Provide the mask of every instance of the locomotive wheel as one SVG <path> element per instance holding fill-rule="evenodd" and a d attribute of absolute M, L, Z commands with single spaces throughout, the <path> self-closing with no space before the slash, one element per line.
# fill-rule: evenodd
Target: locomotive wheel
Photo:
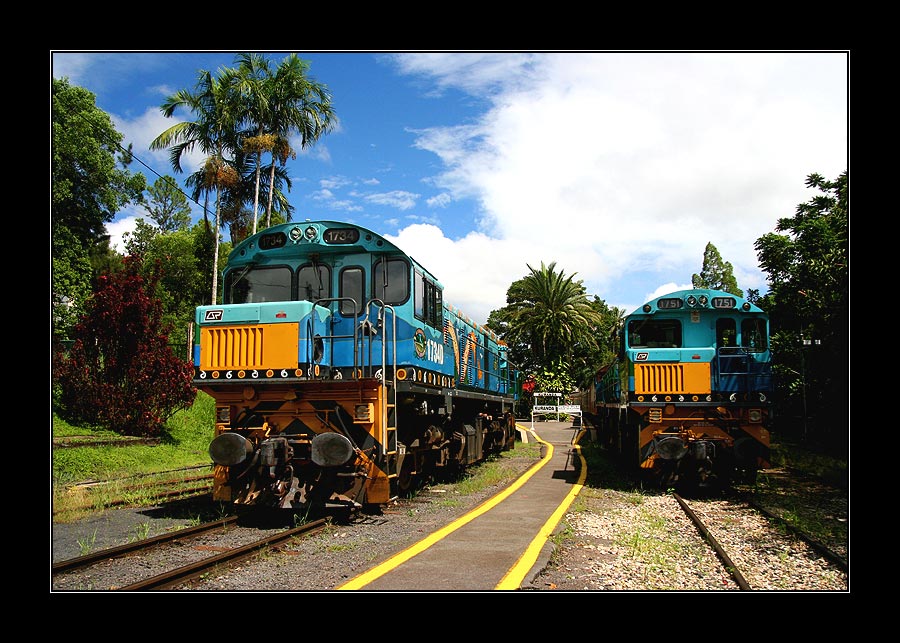
<path fill-rule="evenodd" d="M 416 471 L 416 461 L 417 459 L 415 454 L 407 454 L 403 461 L 398 475 L 397 484 L 399 494 L 407 497 L 413 493 L 418 486 L 420 481 Z"/>
<path fill-rule="evenodd" d="M 677 468 L 674 462 L 657 462 L 654 468 L 644 471 L 648 474 L 648 478 L 651 486 L 663 491 L 673 488 L 680 483 Z"/>
<path fill-rule="evenodd" d="M 735 477 L 739 484 L 748 485 L 752 485 L 756 483 L 758 475 L 758 470 L 754 467 L 752 468 L 742 469 L 735 472 Z"/>

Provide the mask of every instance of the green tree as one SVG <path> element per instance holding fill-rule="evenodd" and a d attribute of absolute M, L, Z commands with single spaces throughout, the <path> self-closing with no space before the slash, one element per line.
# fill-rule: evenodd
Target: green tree
<path fill-rule="evenodd" d="M 601 367 L 614 361 L 617 350 L 618 331 L 624 323 L 625 310 L 614 307 L 610 307 L 605 302 L 595 295 L 590 304 L 601 320 L 590 328 L 589 333 L 591 340 L 587 342 L 581 341 L 577 342 L 573 348 L 571 371 L 578 387 L 582 389 L 592 386 L 595 375 Z"/>
<path fill-rule="evenodd" d="M 176 173 L 182 172 L 181 161 L 183 155 L 197 147 L 208 156 L 203 167 L 191 177 L 193 186 L 207 195 L 211 190 L 215 195 L 215 214 L 212 235 L 214 243 L 211 297 L 211 303 L 216 304 L 218 285 L 218 252 L 220 241 L 220 199 L 222 191 L 237 184 L 241 177 L 230 162 L 238 145 L 238 133 L 244 113 L 240 103 L 240 96 L 234 89 L 233 70 L 224 69 L 217 78 L 205 70 L 201 70 L 194 91 L 180 90 L 166 99 L 160 109 L 166 117 L 172 117 L 177 110 L 186 110 L 194 116 L 194 120 L 180 122 L 167 129 L 151 142 L 150 150 L 170 148 L 170 160 Z"/>
<path fill-rule="evenodd" d="M 694 288 L 714 289 L 730 293 L 743 298 L 743 292 L 738 286 L 734 276 L 732 264 L 723 260 L 718 249 L 709 241 L 705 249 L 701 274 L 692 274 L 692 284 Z"/>
<path fill-rule="evenodd" d="M 536 389 L 540 392 L 557 392 L 566 395 L 573 391 L 575 387 L 575 381 L 570 372 L 571 370 L 570 365 L 562 358 L 558 358 L 543 366 L 539 370 L 535 375 Z"/>
<path fill-rule="evenodd" d="M 196 306 L 210 303 L 206 286 L 207 276 L 211 270 L 213 251 L 208 231 L 203 221 L 199 221 L 193 228 L 164 232 L 138 218 L 134 232 L 124 234 L 123 240 L 128 254 L 143 258 L 144 276 L 149 282 L 157 263 L 161 268 L 154 296 L 160 300 L 163 311 L 163 322 L 172 328 L 173 345 L 178 347 L 179 355 L 186 342 L 188 326 L 193 319 Z M 219 247 L 219 262 L 224 264 L 232 246 L 224 241 Z"/>
<path fill-rule="evenodd" d="M 94 273 L 93 265 L 99 269 L 115 265 L 105 226 L 128 203 L 140 203 L 146 184 L 143 174 L 133 174 L 126 169 L 132 159 L 130 150 L 121 147 L 122 135 L 117 132 L 107 114 L 96 107 L 94 94 L 80 87 L 70 85 L 67 79 L 54 79 L 52 83 L 51 118 L 51 302 L 53 309 L 52 321 L 54 333 L 64 338 L 68 335 L 85 301 L 92 291 L 92 282 L 100 273 Z"/>
<path fill-rule="evenodd" d="M 190 228 L 191 209 L 187 199 L 181 189 L 172 177 L 166 176 L 158 178 L 148 189 L 149 199 L 144 206 L 151 218 L 156 224 L 161 232 L 170 232 Z"/>
<path fill-rule="evenodd" d="M 836 180 L 830 181 L 815 173 L 807 176 L 806 187 L 822 192 L 797 207 L 795 216 L 778 219 L 775 232 L 766 234 L 755 242 L 761 267 L 768 276 L 769 290 L 759 304 L 770 314 L 773 330 L 771 341 L 780 388 L 786 393 L 782 402 L 782 414 L 796 416 L 809 414 L 808 436 L 835 448 L 847 448 L 849 425 L 849 194 L 848 172 L 844 171 Z"/>
<path fill-rule="evenodd" d="M 122 239 L 126 255 L 137 255 L 146 256 L 151 245 L 154 239 L 163 232 L 157 227 L 149 224 L 142 218 L 135 219 L 135 226 L 133 230 L 124 233 Z"/>
<path fill-rule="evenodd" d="M 122 271 L 100 277 L 100 287 L 85 304 L 86 311 L 75 328 L 73 345 L 68 352 L 57 352 L 53 375 L 59 391 L 60 415 L 68 421 L 101 426 L 126 435 L 154 435 L 160 433 L 164 421 L 175 412 L 191 406 L 197 394 L 191 383 L 193 369 L 189 361 L 175 357 L 168 344 L 168 329 L 162 320 L 160 302 L 152 296 L 158 271 L 153 271 L 149 282 L 142 275 L 142 262 L 138 256 L 126 257 Z"/>
<path fill-rule="evenodd" d="M 603 317 L 587 297 L 582 281 L 574 279 L 575 275 L 566 276 L 563 271 L 556 271 L 556 262 L 546 265 L 542 262 L 539 270 L 527 265 L 530 273 L 523 278 L 514 282 L 507 291 L 507 306 L 491 312 L 487 325 L 501 336 L 510 347 L 510 358 L 527 372 L 539 372 L 558 369 L 561 360 L 567 367 L 571 367 L 575 351 L 594 351 L 599 344 L 595 329 L 603 327 Z"/>

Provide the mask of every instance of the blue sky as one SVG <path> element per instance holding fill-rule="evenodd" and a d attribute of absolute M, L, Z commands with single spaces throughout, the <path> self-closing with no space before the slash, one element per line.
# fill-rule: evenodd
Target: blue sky
<path fill-rule="evenodd" d="M 804 187 L 807 175 L 818 172 L 831 181 L 849 166 L 849 51 L 722 52 L 296 52 L 310 63 L 310 76 L 329 88 L 340 126 L 289 163 L 295 220 L 327 219 L 354 222 L 388 237 L 431 270 L 445 285 L 445 300 L 483 324 L 491 310 L 504 306 L 508 286 L 545 262 L 583 282 L 587 292 L 629 312 L 657 294 L 690 285 L 692 274 L 700 272 L 706 243 L 712 242 L 733 268 L 740 288 L 768 290 L 753 243 L 820 192 Z M 183 162 L 187 173 L 174 175 L 167 152 L 150 152 L 149 142 L 177 121 L 164 118 L 159 108 L 165 98 L 180 89 L 193 89 L 200 71 L 234 66 L 235 52 L 157 52 L 51 51 L 51 75 L 90 90 L 143 163 L 182 182 L 203 160 L 199 153 Z M 136 208 L 121 211 L 107 227 L 115 244 L 146 211 Z M 135 162 L 151 184 L 158 176 Z M 275 64 L 286 52 L 267 52 Z"/>

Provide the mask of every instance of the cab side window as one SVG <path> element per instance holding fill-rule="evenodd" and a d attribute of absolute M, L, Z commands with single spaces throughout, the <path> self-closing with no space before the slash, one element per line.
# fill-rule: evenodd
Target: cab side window
<path fill-rule="evenodd" d="M 761 352 L 767 350 L 766 335 L 766 324 L 765 320 L 757 318 L 751 318 L 742 320 L 741 329 L 741 346 L 752 352 Z"/>
<path fill-rule="evenodd" d="M 716 348 L 728 347 L 733 348 L 737 346 L 736 335 L 736 324 L 734 319 L 726 318 L 721 318 L 716 321 Z"/>
<path fill-rule="evenodd" d="M 409 272 L 409 265 L 405 260 L 397 258 L 376 261 L 373 267 L 373 292 L 375 297 L 381 299 L 386 305 L 397 305 L 408 301 L 410 287 Z"/>
<path fill-rule="evenodd" d="M 434 328 L 443 329 L 442 292 L 435 282 L 416 270 L 414 277 L 414 309 L 416 317 Z"/>
<path fill-rule="evenodd" d="M 340 297 L 349 297 L 353 299 L 353 303 L 342 299 L 340 309 L 341 314 L 345 316 L 360 315 L 366 303 L 364 287 L 365 286 L 364 273 L 363 269 L 359 267 L 349 267 L 342 270 L 340 277 Z"/>

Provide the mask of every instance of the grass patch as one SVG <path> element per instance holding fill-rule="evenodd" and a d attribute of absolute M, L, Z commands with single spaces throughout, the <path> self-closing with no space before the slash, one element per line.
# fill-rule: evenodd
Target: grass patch
<path fill-rule="evenodd" d="M 52 496 L 54 520 L 60 522 L 83 517 L 84 512 L 102 510 L 123 499 L 137 505 L 154 503 L 152 485 L 168 478 L 181 477 L 176 473 L 166 473 L 177 469 L 212 464 L 207 450 L 214 435 L 214 399 L 199 391 L 195 403 L 189 408 L 176 413 L 166 422 L 159 445 L 89 446 L 70 448 L 53 448 L 52 453 Z M 95 439 L 113 439 L 121 436 L 113 432 L 95 427 L 74 426 L 54 414 L 52 420 L 52 434 L 54 438 L 77 436 L 88 436 Z M 86 488 L 72 486 L 87 481 L 112 481 L 107 484 Z M 199 469 L 195 475 L 212 472 Z M 185 478 L 191 473 L 181 472 Z"/>
<path fill-rule="evenodd" d="M 849 464 L 847 460 L 833 457 L 788 441 L 782 441 L 772 444 L 770 456 L 773 466 L 786 468 L 819 478 L 832 485 L 842 488 L 847 488 L 849 484 Z"/>
<path fill-rule="evenodd" d="M 537 443 L 526 443 L 516 442 L 514 448 L 491 457 L 487 460 L 469 468 L 465 472 L 458 480 L 426 487 L 419 491 L 416 496 L 428 489 L 433 493 L 429 494 L 430 503 L 435 507 L 448 508 L 455 508 L 461 505 L 463 496 L 479 493 L 487 489 L 508 484 L 519 477 L 531 466 L 539 461 L 541 456 L 541 445 Z M 523 462 L 527 465 L 523 470 Z"/>

